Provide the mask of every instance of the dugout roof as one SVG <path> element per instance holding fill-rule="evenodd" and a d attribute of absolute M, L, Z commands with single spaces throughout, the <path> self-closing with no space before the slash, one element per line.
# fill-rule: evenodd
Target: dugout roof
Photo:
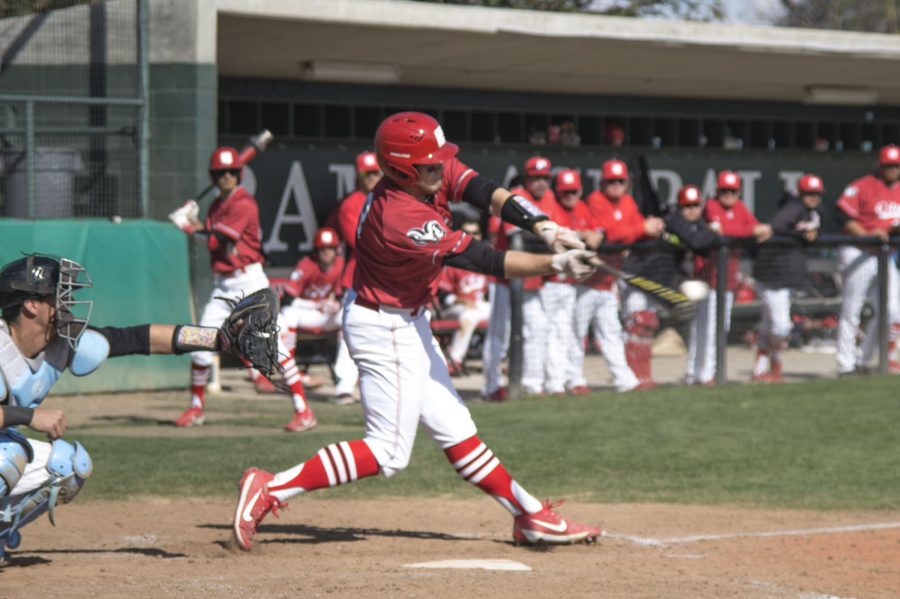
<path fill-rule="evenodd" d="M 574 94 L 678 97 L 805 102 L 815 92 L 821 103 L 900 105 L 900 36 L 621 18 L 446 5 L 392 0 L 202 0 L 217 15 L 215 36 L 207 35 L 215 44 L 214 58 L 221 76 L 288 79 L 306 79 L 424 86 Z"/>

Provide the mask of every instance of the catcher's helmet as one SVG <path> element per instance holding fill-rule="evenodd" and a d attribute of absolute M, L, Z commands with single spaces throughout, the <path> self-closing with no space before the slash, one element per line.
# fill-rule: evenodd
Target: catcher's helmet
<path fill-rule="evenodd" d="M 682 187 L 677 194 L 677 206 L 692 206 L 701 204 L 702 200 L 702 195 L 700 189 L 695 185 L 689 184 Z"/>
<path fill-rule="evenodd" d="M 430 165 L 441 164 L 458 154 L 458 145 L 446 141 L 441 127 L 437 120 L 427 114 L 416 112 L 402 112 L 387 117 L 381 124 L 375 134 L 375 147 L 379 163 L 383 171 L 389 178 L 402 185 L 411 185 L 417 182 L 420 176 L 414 165 Z"/>
<path fill-rule="evenodd" d="M 824 192 L 824 187 L 822 179 L 818 176 L 813 174 L 808 173 L 803 175 L 798 182 L 798 193 L 820 194 Z"/>
<path fill-rule="evenodd" d="M 81 334 L 89 321 L 92 308 L 92 301 L 74 300 L 74 292 L 81 288 L 93 286 L 91 280 L 85 269 L 79 264 L 71 260 L 38 254 L 31 254 L 8 263 L 0 271 L 0 309 L 5 310 L 23 304 L 26 300 L 47 297 L 54 297 L 56 305 L 55 325 L 58 333 L 74 349 Z"/>
<path fill-rule="evenodd" d="M 325 248 L 335 248 L 339 246 L 340 242 L 337 232 L 333 228 L 327 227 L 323 227 L 318 229 L 315 235 L 314 242 L 314 246 L 316 249 Z"/>

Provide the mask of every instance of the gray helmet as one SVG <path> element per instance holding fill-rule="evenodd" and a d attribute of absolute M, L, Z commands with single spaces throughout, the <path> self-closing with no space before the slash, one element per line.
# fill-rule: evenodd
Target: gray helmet
<path fill-rule="evenodd" d="M 72 260 L 39 254 L 31 254 L 6 264 L 0 271 L 0 309 L 5 309 L 20 305 L 27 300 L 51 296 L 55 298 L 56 308 L 55 324 L 58 334 L 74 349 L 90 318 L 93 302 L 89 300 L 75 300 L 74 293 L 79 289 L 92 286 L 92 282 L 88 274 L 82 266 Z"/>

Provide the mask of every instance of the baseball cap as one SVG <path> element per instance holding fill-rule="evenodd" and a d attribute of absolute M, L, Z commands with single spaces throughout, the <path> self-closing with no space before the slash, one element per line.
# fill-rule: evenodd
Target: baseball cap
<path fill-rule="evenodd" d="M 620 180 L 628 178 L 628 169 L 626 163 L 617 159 L 612 159 L 603 163 L 602 168 L 602 180 Z"/>
<path fill-rule="evenodd" d="M 717 189 L 724 190 L 730 190 L 739 191 L 741 183 L 740 176 L 733 171 L 728 170 L 724 170 L 719 173 L 717 179 Z"/>
<path fill-rule="evenodd" d="M 534 156 L 525 161 L 524 167 L 524 172 L 526 176 L 537 176 L 550 177 L 552 166 L 548 158 L 540 156 Z"/>
<path fill-rule="evenodd" d="M 702 195 L 698 186 L 689 184 L 682 187 L 679 191 L 677 197 L 677 202 L 678 206 L 688 206 L 699 205 L 702 201 Z"/>
<path fill-rule="evenodd" d="M 879 165 L 900 165 L 900 147 L 894 144 L 890 144 L 881 148 L 879 155 Z"/>
<path fill-rule="evenodd" d="M 582 187 L 582 182 L 579 172 L 573 169 L 562 169 L 557 173 L 555 183 L 556 188 L 558 192 L 569 191 L 579 191 Z"/>
<path fill-rule="evenodd" d="M 798 182 L 798 193 L 820 193 L 824 192 L 824 187 L 822 179 L 818 176 L 810 173 L 807 173 L 800 178 Z"/>

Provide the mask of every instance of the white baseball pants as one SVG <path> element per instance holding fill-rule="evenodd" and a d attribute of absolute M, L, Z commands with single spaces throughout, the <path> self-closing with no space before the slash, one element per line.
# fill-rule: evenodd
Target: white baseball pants
<path fill-rule="evenodd" d="M 486 301 L 478 301 L 472 306 L 467 306 L 463 304 L 455 304 L 443 310 L 445 316 L 459 321 L 459 327 L 455 332 L 451 341 L 449 351 L 451 359 L 458 363 L 462 363 L 468 352 L 472 337 L 479 323 L 489 319 L 491 315 L 491 304 Z"/>
<path fill-rule="evenodd" d="M 482 390 L 483 395 L 488 396 L 504 386 L 501 366 L 509 346 L 510 327 L 509 318 L 509 289 L 507 285 L 494 282 L 489 284 L 488 296 L 491 308 L 482 354 L 485 381 Z"/>
<path fill-rule="evenodd" d="M 691 323 L 687 368 L 685 380 L 688 384 L 699 383 L 706 383 L 714 380 L 716 371 L 716 291 L 712 289 L 706 298 L 698 302 L 696 315 Z M 728 291 L 725 298 L 725 326 L 726 334 L 729 329 L 734 296 L 733 292 Z"/>
<path fill-rule="evenodd" d="M 770 351 L 778 351 L 789 336 L 793 327 L 790 315 L 790 289 L 785 287 L 777 288 L 769 288 L 765 284 L 757 282 L 757 292 L 762 303 L 762 315 L 758 332 L 758 345 L 761 350 Z"/>
<path fill-rule="evenodd" d="M 544 391 L 544 376 L 548 353 L 547 343 L 549 324 L 542 302 L 540 290 L 523 290 L 523 303 L 522 307 L 523 323 L 523 333 L 522 388 L 526 393 L 539 394 Z"/>
<path fill-rule="evenodd" d="M 570 370 L 567 378 L 570 387 L 587 385 L 583 374 L 584 350 L 583 340 L 587 334 L 589 326 L 593 326 L 595 340 L 599 345 L 613 377 L 613 383 L 618 391 L 628 391 L 638 386 L 639 382 L 626 361 L 624 347 L 624 336 L 619 315 L 619 299 L 617 289 L 599 290 L 577 285 L 576 292 L 575 323 L 575 342 L 570 344 Z"/>
<path fill-rule="evenodd" d="M 409 461 L 418 426 L 422 425 L 441 449 L 455 445 L 476 434 L 477 430 L 468 410 L 454 388 L 438 342 L 432 334 L 427 313 L 420 309 L 414 316 L 410 311 L 385 307 L 375 310 L 351 303 L 344 313 L 344 331 L 350 353 L 359 370 L 362 403 L 366 427 L 365 440 L 372 451 L 384 475 L 390 477 L 406 467 Z"/>
<path fill-rule="evenodd" d="M 573 369 L 571 363 L 572 353 L 568 350 L 575 342 L 575 321 L 576 287 L 570 283 L 547 282 L 541 290 L 542 303 L 548 322 L 548 335 L 545 380 L 545 390 L 549 393 L 564 393 L 569 374 Z"/>

